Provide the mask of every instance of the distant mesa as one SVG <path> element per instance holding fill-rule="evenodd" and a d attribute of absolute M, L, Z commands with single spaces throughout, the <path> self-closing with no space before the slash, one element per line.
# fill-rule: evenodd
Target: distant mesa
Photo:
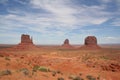
<path fill-rule="evenodd" d="M 100 45 L 99 47 L 97 43 L 97 38 L 94 36 L 89 36 L 85 38 L 84 45 L 80 48 L 83 49 L 100 49 Z"/>
<path fill-rule="evenodd" d="M 64 45 L 70 45 L 69 42 L 69 40 L 67 38 L 64 42 Z"/>
<path fill-rule="evenodd" d="M 63 43 L 62 47 L 67 48 L 72 48 L 72 47 L 69 42 L 69 39 L 65 39 L 64 43 Z"/>
<path fill-rule="evenodd" d="M 22 34 L 21 37 L 21 41 L 17 46 L 13 47 L 14 49 L 19 50 L 26 50 L 30 49 L 31 50 L 37 48 L 33 43 L 32 37 L 30 37 L 30 36 L 26 34 Z"/>
<path fill-rule="evenodd" d="M 97 40 L 95 36 L 89 36 L 85 38 L 85 43 L 83 44 L 88 45 L 97 45 Z"/>
<path fill-rule="evenodd" d="M 29 44 L 27 45 L 32 44 L 33 44 L 32 37 L 30 39 L 30 36 L 26 34 L 22 34 L 21 37 L 21 43 L 19 44 Z"/>

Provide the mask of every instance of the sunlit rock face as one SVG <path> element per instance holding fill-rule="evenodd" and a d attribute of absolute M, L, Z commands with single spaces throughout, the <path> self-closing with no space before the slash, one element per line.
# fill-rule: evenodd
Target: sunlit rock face
<path fill-rule="evenodd" d="M 21 43 L 19 44 L 33 44 L 32 37 L 31 39 L 29 35 L 22 34 L 21 37 Z"/>
<path fill-rule="evenodd" d="M 84 45 L 97 45 L 97 38 L 94 36 L 89 36 L 85 38 L 85 42 Z"/>
<path fill-rule="evenodd" d="M 72 48 L 72 47 L 69 42 L 69 39 L 65 39 L 65 40 L 62 46 L 64 48 Z"/>
<path fill-rule="evenodd" d="M 69 40 L 67 38 L 64 42 L 64 45 L 69 45 Z"/>
<path fill-rule="evenodd" d="M 33 41 L 31 37 L 29 36 L 31 35 L 23 34 L 21 36 L 21 42 L 17 45 L 14 47 L 12 48 L 15 50 L 33 50 L 38 48 L 33 44 Z"/>
<path fill-rule="evenodd" d="M 97 43 L 97 38 L 94 36 L 87 36 L 84 41 L 84 45 L 80 47 L 82 48 L 80 49 L 100 49 L 100 47 Z"/>

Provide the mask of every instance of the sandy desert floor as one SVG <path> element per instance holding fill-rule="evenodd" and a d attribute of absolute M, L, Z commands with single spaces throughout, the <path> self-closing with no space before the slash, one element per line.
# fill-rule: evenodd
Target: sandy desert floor
<path fill-rule="evenodd" d="M 21 50 L 17 50 L 10 48 L 1 48 L 0 51 L 0 80 L 120 80 L 120 48 L 105 48 L 97 50 L 90 50 L 72 49 L 66 49 L 58 47 L 51 47 L 53 46 L 45 47 L 40 47 L 40 45 L 37 49 Z"/>

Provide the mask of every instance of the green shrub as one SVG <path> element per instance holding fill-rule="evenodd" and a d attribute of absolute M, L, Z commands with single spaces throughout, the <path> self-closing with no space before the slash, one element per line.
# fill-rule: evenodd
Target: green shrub
<path fill-rule="evenodd" d="M 45 72 L 49 72 L 49 68 L 42 66 L 41 66 L 37 69 L 40 71 Z"/>
<path fill-rule="evenodd" d="M 82 77 L 77 76 L 72 80 L 85 80 L 81 78 Z"/>
<path fill-rule="evenodd" d="M 77 80 L 84 80 L 84 79 L 78 76 L 72 75 L 68 77 L 70 78 L 68 79 Z"/>
<path fill-rule="evenodd" d="M 12 74 L 10 70 L 3 70 L 5 71 L 0 71 L 0 76 L 9 75 L 11 75 Z"/>
<path fill-rule="evenodd" d="M 49 68 L 42 66 L 34 66 L 33 69 L 33 71 L 37 71 L 38 70 L 44 72 L 49 72 L 50 71 Z"/>
<path fill-rule="evenodd" d="M 96 80 L 96 78 L 92 77 L 94 76 L 88 75 L 85 77 L 89 80 Z"/>
<path fill-rule="evenodd" d="M 33 71 L 36 72 L 38 70 L 39 66 L 37 65 L 36 65 L 33 67 Z"/>

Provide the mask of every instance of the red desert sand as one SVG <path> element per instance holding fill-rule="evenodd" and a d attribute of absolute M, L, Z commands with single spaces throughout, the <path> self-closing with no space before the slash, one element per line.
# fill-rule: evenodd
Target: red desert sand
<path fill-rule="evenodd" d="M 74 45 L 75 46 L 71 46 L 74 47 L 73 49 L 66 48 L 59 46 L 37 46 L 33 44 L 32 38 L 28 35 L 23 34 L 21 37 L 21 43 L 18 44 L 18 45 L 7 48 L 0 47 L 0 80 L 120 80 L 120 47 L 116 48 L 110 48 L 109 46 L 104 48 L 104 46 L 100 47 L 97 43 L 97 40 L 95 36 L 89 36 L 85 38 L 85 44 L 82 46 L 77 47 Z M 67 38 L 64 42 L 63 46 L 71 47 L 68 40 Z"/>

